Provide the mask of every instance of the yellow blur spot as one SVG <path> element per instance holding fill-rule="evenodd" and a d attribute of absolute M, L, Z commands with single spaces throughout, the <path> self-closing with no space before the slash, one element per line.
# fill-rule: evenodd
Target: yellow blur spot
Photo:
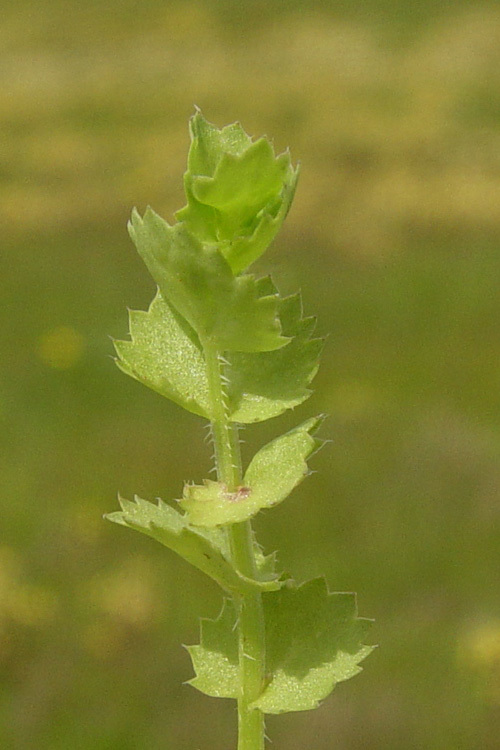
<path fill-rule="evenodd" d="M 48 366 L 55 369 L 64 370 L 69 369 L 75 366 L 81 358 L 84 352 L 85 344 L 83 336 L 72 327 L 64 326 L 60 326 L 47 331 L 40 337 L 37 348 L 38 354 L 41 360 Z"/>
<path fill-rule="evenodd" d="M 9 603 L 11 619 L 19 625 L 36 627 L 53 620 L 56 614 L 58 606 L 57 599 L 54 593 L 41 586 L 31 585 L 27 585 L 20 586 L 12 592 Z"/>
<path fill-rule="evenodd" d="M 141 628 L 148 627 L 154 619 L 156 610 L 154 584 L 152 572 L 147 561 L 140 558 L 136 558 L 123 565 L 119 569 L 97 577 L 90 585 L 90 598 L 105 614 L 111 617 L 114 621 L 123 623 L 130 627 Z"/>
<path fill-rule="evenodd" d="M 2 547 L 0 551 L 0 625 L 6 621 L 17 625 L 39 627 L 54 619 L 58 608 L 57 596 L 52 591 L 40 585 L 30 584 L 23 581 L 22 561 L 15 551 L 7 547 Z"/>
<path fill-rule="evenodd" d="M 482 692 L 485 702 L 491 705 L 500 706 L 500 620 L 492 620 L 488 622 L 479 623 L 465 632 L 459 644 L 458 655 L 463 664 L 481 680 Z"/>
<path fill-rule="evenodd" d="M 472 631 L 468 633 L 464 643 L 466 653 L 470 662 L 476 666 L 489 666 L 496 664 L 500 669 L 500 621 L 492 621 L 487 623 L 483 623 L 475 627 Z"/>

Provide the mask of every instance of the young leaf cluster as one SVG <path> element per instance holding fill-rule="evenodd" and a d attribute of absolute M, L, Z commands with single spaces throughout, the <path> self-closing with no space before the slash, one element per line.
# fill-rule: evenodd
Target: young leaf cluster
<path fill-rule="evenodd" d="M 315 319 L 304 317 L 300 294 L 281 298 L 270 277 L 256 278 L 247 268 L 262 255 L 278 231 L 290 207 L 299 173 L 286 152 L 276 156 L 267 138 L 252 140 L 237 123 L 218 129 L 197 112 L 190 121 L 191 142 L 184 182 L 186 202 L 171 226 L 149 207 L 142 216 L 135 208 L 129 223 L 129 234 L 159 289 L 147 311 L 130 311 L 130 340 L 115 341 L 118 367 L 128 375 L 209 422 L 214 443 L 217 477 L 197 484 L 187 481 L 180 496 L 154 504 L 136 497 L 134 501 L 120 500 L 121 510 L 108 515 L 109 520 L 144 533 L 168 547 L 217 582 L 233 598 L 235 610 L 226 603 L 218 620 L 202 622 L 202 644 L 189 648 L 197 676 L 190 683 L 207 694 L 238 699 L 241 748 L 261 749 L 259 715 L 315 708 L 337 683 L 354 675 L 371 648 L 362 644 L 368 622 L 357 617 L 354 594 L 330 594 L 322 578 L 299 586 L 276 571 L 275 555 L 265 556 L 253 536 L 249 521 L 260 511 L 283 502 L 309 472 L 307 460 L 322 444 L 314 435 L 323 417 L 313 417 L 259 449 L 243 472 L 239 453 L 238 426 L 267 420 L 301 404 L 310 394 L 309 386 L 317 370 L 323 341 L 314 337 Z M 244 644 L 254 637 L 258 666 L 249 671 L 245 666 Z"/>

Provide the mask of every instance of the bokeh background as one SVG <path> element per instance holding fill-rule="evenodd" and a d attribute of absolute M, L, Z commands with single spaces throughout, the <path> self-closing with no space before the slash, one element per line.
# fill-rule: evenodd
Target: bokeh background
<path fill-rule="evenodd" d="M 181 183 L 188 145 L 187 121 L 196 103 L 219 126 L 239 119 L 250 134 L 272 136 L 278 151 L 288 146 L 303 168 L 296 199 L 286 225 L 257 270 L 270 273 L 285 294 L 302 287 L 306 311 L 318 315 L 318 331 L 329 336 L 314 396 L 298 412 L 246 431 L 245 455 L 314 412 L 330 413 L 322 435 L 333 440 L 314 460 L 315 473 L 280 507 L 257 518 L 258 535 L 268 550 L 279 548 L 281 564 L 299 579 L 326 573 L 332 590 L 357 590 L 361 614 L 376 618 L 372 639 L 380 645 L 357 678 L 340 686 L 318 711 L 269 719 L 268 730 L 276 748 L 327 750 L 494 750 L 500 746 L 500 297 L 500 8 L 498 3 L 425 0 L 312 1 L 214 0 L 210 2 L 19 0 L 2 8 L 0 35 L 1 362 L 0 367 L 0 745 L 7 750 L 224 750 L 235 747 L 235 709 L 232 702 L 210 699 L 181 684 L 191 676 L 189 657 L 179 644 L 197 642 L 198 615 L 217 616 L 222 600 L 217 587 L 152 541 L 102 521 L 103 513 L 117 508 L 116 495 L 177 498 L 184 479 L 202 480 L 211 464 L 200 421 L 121 374 L 113 363 L 110 336 L 125 337 L 128 307 L 145 309 L 155 289 L 125 232 L 131 207 L 151 205 L 168 219 L 184 203 Z"/>

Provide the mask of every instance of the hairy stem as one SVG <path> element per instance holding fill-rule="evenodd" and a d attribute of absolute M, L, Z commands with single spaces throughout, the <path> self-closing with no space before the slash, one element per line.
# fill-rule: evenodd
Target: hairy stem
<path fill-rule="evenodd" d="M 261 593 L 245 593 L 234 598 L 238 616 L 240 691 L 238 702 L 238 750 L 264 750 L 264 717 L 261 711 L 248 708 L 259 696 L 262 690 L 265 671 L 265 629 Z M 229 421 L 228 410 L 225 395 L 224 362 L 219 353 L 208 344 L 204 347 L 213 416 L 212 427 L 214 441 L 217 479 L 226 485 L 229 492 L 234 492 L 242 481 L 241 460 L 237 427 Z M 253 535 L 250 520 L 229 526 L 228 532 L 233 563 L 238 570 L 247 577 L 255 578 L 257 573 L 253 542 Z"/>

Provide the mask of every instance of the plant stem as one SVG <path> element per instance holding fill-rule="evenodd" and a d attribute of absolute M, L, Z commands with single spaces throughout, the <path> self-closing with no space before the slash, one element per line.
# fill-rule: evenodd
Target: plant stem
<path fill-rule="evenodd" d="M 261 594 L 257 592 L 241 594 L 234 597 L 238 620 L 240 689 L 238 701 L 238 750 L 264 750 L 264 717 L 261 711 L 248 708 L 259 696 L 263 686 L 265 670 L 265 629 Z M 229 492 L 234 492 L 242 481 L 241 459 L 237 426 L 230 422 L 224 388 L 224 363 L 217 351 L 206 343 L 204 349 L 213 415 L 212 426 L 217 474 L 217 480 L 225 484 Z M 253 533 L 250 521 L 229 526 L 228 533 L 233 563 L 238 570 L 247 577 L 255 578 L 257 574 L 253 542 Z"/>

